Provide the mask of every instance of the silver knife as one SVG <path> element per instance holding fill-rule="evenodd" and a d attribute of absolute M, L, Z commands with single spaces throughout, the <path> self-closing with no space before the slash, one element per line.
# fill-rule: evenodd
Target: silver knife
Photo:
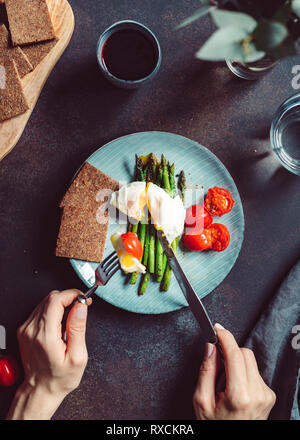
<path fill-rule="evenodd" d="M 203 337 L 206 341 L 214 344 L 218 344 L 218 339 L 215 330 L 204 306 L 202 302 L 198 296 L 190 283 L 187 278 L 179 262 L 174 253 L 172 248 L 164 234 L 162 230 L 157 230 L 157 234 L 167 258 L 171 268 L 182 291 L 189 305 L 191 310 L 199 325 L 202 332 Z"/>

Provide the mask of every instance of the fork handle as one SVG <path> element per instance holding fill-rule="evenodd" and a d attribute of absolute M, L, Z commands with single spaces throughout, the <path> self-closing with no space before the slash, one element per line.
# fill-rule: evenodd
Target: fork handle
<path fill-rule="evenodd" d="M 91 297 L 94 294 L 98 287 L 98 285 L 94 285 L 84 294 L 79 295 L 77 299 L 78 302 L 85 304 L 87 304 L 87 299 Z"/>
<path fill-rule="evenodd" d="M 65 342 L 66 342 L 67 338 L 66 331 L 66 323 L 68 315 L 70 311 L 74 305 L 75 304 L 79 302 L 80 303 L 87 305 L 87 299 L 93 295 L 97 289 L 99 287 L 96 285 L 92 287 L 84 294 L 81 294 L 75 299 L 71 305 L 65 308 L 64 315 L 62 321 L 62 337 Z"/>

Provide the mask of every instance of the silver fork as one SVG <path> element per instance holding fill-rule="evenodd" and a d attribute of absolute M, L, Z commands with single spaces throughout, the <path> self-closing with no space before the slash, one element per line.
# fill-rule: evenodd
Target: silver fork
<path fill-rule="evenodd" d="M 87 305 L 87 299 L 91 297 L 96 291 L 99 286 L 105 286 L 112 277 L 121 267 L 116 253 L 114 251 L 109 255 L 100 263 L 95 272 L 95 284 L 85 293 L 78 296 L 77 301 Z"/>
<path fill-rule="evenodd" d="M 62 322 L 62 337 L 65 342 L 67 341 L 66 324 L 67 319 L 69 312 L 75 303 L 79 302 L 86 305 L 88 300 L 96 291 L 99 286 L 105 286 L 112 277 L 121 267 L 116 253 L 112 252 L 111 254 L 102 261 L 95 271 L 95 283 L 85 294 L 80 294 L 74 302 L 69 306 L 65 310 L 64 316 Z"/>

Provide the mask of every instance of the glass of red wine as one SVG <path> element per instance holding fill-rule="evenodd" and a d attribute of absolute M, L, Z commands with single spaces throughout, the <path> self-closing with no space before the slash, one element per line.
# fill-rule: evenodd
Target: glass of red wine
<path fill-rule="evenodd" d="M 103 32 L 98 41 L 97 48 L 97 57 L 100 68 L 105 77 L 116 86 L 123 88 L 133 89 L 137 88 L 154 77 L 158 71 L 161 63 L 161 50 L 160 45 L 156 37 L 151 30 L 142 24 L 131 20 L 125 20 L 115 23 Z"/>

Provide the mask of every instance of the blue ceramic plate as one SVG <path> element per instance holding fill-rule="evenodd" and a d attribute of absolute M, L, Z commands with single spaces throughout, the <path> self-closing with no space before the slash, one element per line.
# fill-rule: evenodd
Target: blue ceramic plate
<path fill-rule="evenodd" d="M 200 199 L 195 201 L 195 192 L 187 191 L 186 206 L 201 200 L 201 196 L 211 187 L 215 186 L 224 187 L 230 191 L 236 203 L 232 211 L 216 221 L 226 224 L 231 234 L 231 241 L 227 249 L 220 253 L 211 251 L 207 252 L 185 252 L 179 245 L 178 252 L 178 258 L 197 293 L 201 299 L 211 292 L 221 283 L 231 270 L 239 254 L 243 240 L 244 226 L 244 218 L 241 200 L 234 181 L 224 166 L 217 157 L 208 150 L 196 142 L 184 137 L 174 134 L 162 132 L 141 132 L 122 137 L 107 144 L 95 152 L 87 161 L 94 166 L 115 179 L 124 182 L 129 182 L 133 180 L 135 160 L 135 154 L 144 155 L 153 152 L 159 157 L 163 153 L 170 162 L 175 163 L 176 171 L 185 170 L 188 188 L 197 188 L 196 195 Z M 118 307 L 132 312 L 148 314 L 156 314 L 170 312 L 187 306 L 187 303 L 174 277 L 172 279 L 169 291 L 165 292 L 160 291 L 159 284 L 153 281 L 149 282 L 146 293 L 142 296 L 137 295 L 138 284 L 133 286 L 126 283 L 126 277 L 119 271 L 110 281 L 107 286 L 98 288 L 97 293 L 101 298 Z M 83 282 L 89 287 L 94 284 L 94 272 L 97 264 L 71 259 L 71 263 L 74 269 Z M 113 249 L 109 238 L 116 230 L 126 232 L 126 225 L 110 224 L 105 251 L 105 255 L 112 253 Z M 189 193 L 194 193 L 193 200 L 188 201 Z"/>

